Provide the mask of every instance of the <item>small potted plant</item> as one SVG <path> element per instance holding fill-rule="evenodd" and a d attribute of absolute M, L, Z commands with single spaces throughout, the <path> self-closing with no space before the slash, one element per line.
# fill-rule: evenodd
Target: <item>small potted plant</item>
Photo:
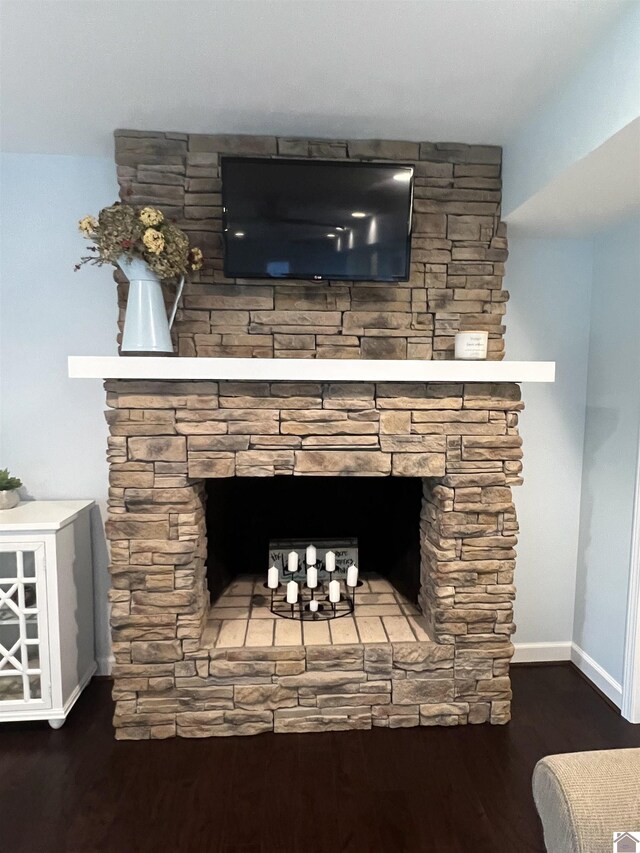
<path fill-rule="evenodd" d="M 199 248 L 190 246 L 188 235 L 171 222 L 166 220 L 161 210 L 150 206 L 139 208 L 117 202 L 99 212 L 98 217 L 86 216 L 79 223 L 80 232 L 95 243 L 87 249 L 91 254 L 81 258 L 76 270 L 86 263 L 94 265 L 111 264 L 120 268 L 130 281 L 121 350 L 121 354 L 140 355 L 160 355 L 173 354 L 170 332 L 184 284 L 184 276 L 203 267 L 203 254 Z M 161 281 L 178 283 L 177 294 L 168 320 L 161 285 Z"/>
<path fill-rule="evenodd" d="M 0 510 L 10 509 L 19 504 L 20 500 L 18 489 L 23 485 L 19 478 L 10 476 L 8 469 L 0 469 Z"/>

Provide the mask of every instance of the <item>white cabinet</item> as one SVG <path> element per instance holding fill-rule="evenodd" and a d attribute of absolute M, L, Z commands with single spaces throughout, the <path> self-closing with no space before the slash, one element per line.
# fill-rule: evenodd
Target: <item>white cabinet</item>
<path fill-rule="evenodd" d="M 95 671 L 93 616 L 93 592 L 90 523 L 91 501 L 34 501 L 21 504 L 13 509 L 0 511 L 0 722 L 46 719 L 54 729 L 61 726 L 80 693 Z"/>

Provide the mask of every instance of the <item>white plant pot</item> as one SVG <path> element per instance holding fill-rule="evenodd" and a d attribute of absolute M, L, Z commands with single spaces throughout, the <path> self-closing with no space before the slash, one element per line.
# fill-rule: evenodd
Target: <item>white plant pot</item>
<path fill-rule="evenodd" d="M 13 489 L 11 490 L 0 490 L 0 510 L 10 509 L 16 506 L 20 503 L 20 498 L 17 489 Z"/>

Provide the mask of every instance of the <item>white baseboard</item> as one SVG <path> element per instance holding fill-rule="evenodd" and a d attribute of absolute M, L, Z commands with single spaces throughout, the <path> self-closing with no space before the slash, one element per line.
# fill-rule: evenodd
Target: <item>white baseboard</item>
<path fill-rule="evenodd" d="M 96 658 L 97 668 L 96 674 L 99 676 L 107 676 L 111 675 L 113 665 L 115 661 L 113 654 L 108 656 L 104 656 Z"/>
<path fill-rule="evenodd" d="M 622 706 L 622 689 L 621 684 L 617 681 L 601 666 L 589 655 L 573 642 L 571 653 L 571 660 L 586 677 L 619 708 Z"/>
<path fill-rule="evenodd" d="M 515 643 L 515 652 L 511 662 L 515 663 L 551 662 L 556 661 L 567 661 L 571 659 L 571 651 L 572 643 L 568 641 L 566 642 L 548 642 L 526 643 Z"/>
<path fill-rule="evenodd" d="M 512 663 L 526 663 L 564 661 L 571 660 L 590 681 L 618 707 L 622 705 L 622 686 L 589 655 L 573 642 L 561 642 L 515 643 L 515 652 L 512 659 Z"/>

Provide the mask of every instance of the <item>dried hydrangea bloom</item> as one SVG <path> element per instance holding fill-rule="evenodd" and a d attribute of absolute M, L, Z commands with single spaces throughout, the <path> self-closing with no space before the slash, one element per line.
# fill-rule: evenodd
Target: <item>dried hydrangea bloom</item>
<path fill-rule="evenodd" d="M 149 264 L 155 273 L 162 279 L 169 279 L 186 273 L 189 248 L 189 241 L 184 232 L 176 226 L 171 224 L 165 224 L 161 232 L 164 238 L 164 251 L 148 259 Z"/>
<path fill-rule="evenodd" d="M 86 237 L 91 237 L 96 231 L 98 227 L 98 221 L 95 217 L 89 216 L 85 216 L 79 221 L 78 226 L 81 233 Z"/>
<path fill-rule="evenodd" d="M 140 212 L 140 219 L 143 224 L 148 227 L 153 227 L 162 223 L 164 219 L 164 216 L 162 212 L 156 208 L 150 207 L 144 207 Z"/>
<path fill-rule="evenodd" d="M 165 238 L 161 232 L 153 228 L 147 228 L 143 236 L 143 242 L 148 251 L 154 254 L 159 254 L 165 247 Z"/>
<path fill-rule="evenodd" d="M 123 243 L 127 242 L 129 252 L 137 241 L 141 240 L 144 232 L 144 228 L 134 208 L 128 205 L 117 203 L 100 211 L 98 219 L 97 240 L 101 258 L 105 261 L 116 263 L 118 258 L 123 254 L 124 248 Z"/>
<path fill-rule="evenodd" d="M 201 269 L 203 265 L 203 254 L 201 249 L 197 247 L 192 247 L 189 252 L 189 265 L 191 270 L 196 271 Z"/>

